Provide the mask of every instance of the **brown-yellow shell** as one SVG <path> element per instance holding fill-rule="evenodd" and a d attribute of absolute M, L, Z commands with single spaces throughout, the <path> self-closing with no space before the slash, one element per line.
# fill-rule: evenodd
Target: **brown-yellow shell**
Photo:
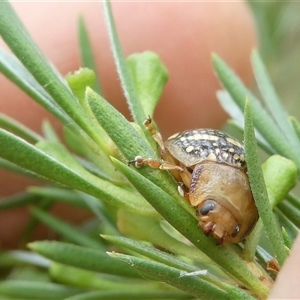
<path fill-rule="evenodd" d="M 246 170 L 246 165 L 243 145 L 234 138 L 221 131 L 210 129 L 198 129 L 194 130 L 188 130 L 172 136 L 164 143 L 166 149 L 162 154 L 164 160 L 174 163 L 186 169 L 185 173 L 174 170 L 170 171 L 177 180 L 184 182 L 184 189 L 188 197 L 191 204 L 196 207 L 196 211 L 199 217 L 199 223 L 205 234 L 212 234 L 218 241 L 218 245 L 228 241 L 235 243 L 242 241 L 251 231 L 258 219 L 258 214 L 252 194 Z"/>

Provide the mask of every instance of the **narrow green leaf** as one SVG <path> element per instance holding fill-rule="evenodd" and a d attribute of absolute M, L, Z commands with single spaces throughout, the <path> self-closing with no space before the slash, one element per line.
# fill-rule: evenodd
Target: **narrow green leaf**
<path fill-rule="evenodd" d="M 300 226 L 300 211 L 291 203 L 285 200 L 278 204 L 277 206 L 284 215 L 288 217 L 288 219 L 292 222 L 299 228 Z"/>
<path fill-rule="evenodd" d="M 300 139 L 300 124 L 296 118 L 291 116 L 290 115 L 289 119 L 291 123 L 298 138 L 299 141 Z"/>
<path fill-rule="evenodd" d="M 157 158 L 157 156 L 150 146 L 139 133 L 116 109 L 97 94 L 87 87 L 86 96 L 86 100 L 88 104 L 93 112 L 95 117 L 121 152 L 127 161 L 131 161 L 138 155 L 145 157 Z M 174 179 L 166 172 L 162 172 L 159 170 L 153 170 L 150 168 L 140 168 L 139 172 L 147 177 L 167 192 L 187 210 L 194 214 L 194 211 L 184 198 L 179 195 Z"/>
<path fill-rule="evenodd" d="M 273 208 L 276 205 L 284 199 L 285 199 L 290 190 L 294 187 L 296 183 L 297 173 L 297 169 L 293 162 L 289 160 L 278 155 L 273 155 L 262 165 L 262 169 L 266 187 L 270 203 Z M 261 218 L 257 223 L 254 229 L 246 240 L 245 246 L 243 250 L 243 255 L 246 260 L 251 261 L 254 259 L 256 249 L 261 237 L 263 230 L 263 224 Z"/>
<path fill-rule="evenodd" d="M 72 205 L 78 207 L 86 209 L 88 208 L 88 206 L 82 199 L 77 191 L 73 190 L 66 189 L 53 187 L 44 187 L 32 186 L 27 189 L 28 192 L 37 196 L 44 197 L 57 201 L 61 201 Z M 101 203 L 99 200 L 95 199 L 96 203 Z"/>
<path fill-rule="evenodd" d="M 48 268 L 50 265 L 51 261 L 35 253 L 29 251 L 15 250 L 11 250 L 13 251 L 2 252 L 0 256 L 0 267 L 10 267 L 22 265 L 26 264 L 32 266 L 36 266 L 42 268 Z"/>
<path fill-rule="evenodd" d="M 98 133 L 102 134 L 101 139 L 102 143 L 101 146 L 101 150 L 90 138 L 85 135 L 82 135 L 82 132 L 77 132 L 74 130 L 72 130 L 66 126 L 64 128 L 64 134 L 65 140 L 67 144 L 75 153 L 81 156 L 76 156 L 76 160 L 80 162 L 81 165 L 95 175 L 110 182 L 114 183 L 117 185 L 124 184 L 125 178 L 120 173 L 116 173 L 114 168 L 108 156 L 116 152 L 116 147 L 109 138 L 103 136 L 103 132 L 107 137 L 107 135 L 99 125 L 97 126 L 102 130 Z"/>
<path fill-rule="evenodd" d="M 159 250 L 158 249 L 140 242 L 135 241 L 135 240 L 124 237 L 118 236 L 113 236 L 101 235 L 104 239 L 122 248 L 125 248 L 140 254 L 149 258 L 156 261 L 178 269 L 184 270 L 188 272 L 194 272 L 200 270 L 192 264 L 188 264 L 176 258 L 175 256 Z"/>
<path fill-rule="evenodd" d="M 254 274 L 251 273 L 242 259 L 226 247 L 216 247 L 214 239 L 205 236 L 198 226 L 198 221 L 187 211 L 176 202 L 175 199 L 137 172 L 129 167 L 114 159 L 113 161 L 117 168 L 123 172 L 129 180 L 135 187 L 164 218 L 167 221 L 182 234 L 187 238 L 198 248 L 223 268 L 227 272 L 242 282 L 256 293 L 262 297 L 266 297 L 268 293 L 266 286 L 259 281 Z"/>
<path fill-rule="evenodd" d="M 140 242 L 124 237 L 118 236 L 114 236 L 100 235 L 105 239 L 114 244 L 122 248 L 128 249 L 158 262 L 160 262 L 169 266 L 177 268 L 186 272 L 191 273 L 199 271 L 199 268 L 191 264 L 186 263 L 173 255 L 181 252 L 173 249 L 171 251 L 172 255 Z M 208 267 L 208 271 L 214 274 L 222 276 L 223 279 L 227 278 L 230 280 L 227 274 L 220 269 L 212 260 L 208 260 L 208 258 L 202 257 L 205 255 L 197 249 L 192 247 L 191 245 L 185 245 L 185 254 L 181 256 L 188 258 L 190 258 L 201 263 L 201 266 Z M 205 279 L 217 285 L 221 284 L 219 278 L 212 276 L 208 273 Z M 164 249 L 169 250 L 170 248 L 162 246 Z"/>
<path fill-rule="evenodd" d="M 100 201 L 94 197 L 77 191 L 67 189 L 51 187 L 31 187 L 27 189 L 27 191 L 37 196 L 44 197 L 53 201 L 61 201 L 80 208 L 87 209 L 91 210 L 98 218 L 103 223 L 110 226 L 114 231 L 114 232 L 118 233 L 118 231 L 115 223 L 107 212 L 104 205 Z M 0 206 L 1 208 L 1 201 Z"/>
<path fill-rule="evenodd" d="M 0 168 L 3 169 L 13 172 L 17 174 L 35 179 L 41 180 L 40 176 L 39 176 L 33 172 L 25 169 L 7 160 L 0 157 Z M 1 153 L 0 155 L 1 157 Z"/>
<path fill-rule="evenodd" d="M 87 289 L 100 290 L 115 290 L 124 291 L 124 292 L 133 290 L 142 292 L 162 289 L 162 284 L 154 282 L 148 282 L 144 280 L 137 279 L 133 280 L 132 278 L 128 279 L 121 277 L 115 277 L 111 276 L 109 279 L 107 275 L 102 275 L 98 273 L 77 268 L 57 263 L 52 263 L 49 272 L 52 279 L 59 283 L 63 284 L 67 286 L 75 286 L 79 288 Z"/>
<path fill-rule="evenodd" d="M 101 183 L 99 178 L 88 172 L 75 159 L 67 150 L 63 145 L 46 141 L 40 141 L 36 146 L 41 149 L 52 157 L 56 159 L 62 163 L 88 182 L 99 188 L 101 188 L 108 191 L 110 187 L 115 194 L 118 190 L 122 190 L 122 193 L 115 195 L 118 203 L 121 202 L 124 204 L 119 206 L 125 208 L 132 207 L 131 209 L 138 213 L 143 213 L 139 205 L 144 204 L 144 210 L 149 210 L 149 214 L 151 209 L 147 202 L 141 197 L 132 189 L 126 187 L 128 192 L 132 194 L 130 198 L 124 199 L 126 194 L 123 188 L 118 189 L 113 182 L 107 182 L 106 180 L 102 180 Z M 152 209 L 151 217 L 155 215 L 155 213 Z M 116 173 L 115 168 L 113 173 Z M 123 183 L 124 186 L 124 180 Z"/>
<path fill-rule="evenodd" d="M 94 197 L 90 195 L 80 192 L 79 193 L 83 202 L 85 203 L 98 219 L 101 222 L 102 226 L 106 228 L 111 234 L 115 234 L 118 235 L 120 234 L 115 218 L 114 214 L 112 212 L 116 208 L 113 208 L 104 204 Z M 100 232 L 97 232 L 97 238 L 99 233 Z"/>
<path fill-rule="evenodd" d="M 97 76 L 97 69 L 95 61 L 89 36 L 86 27 L 83 17 L 79 17 L 78 22 L 78 28 L 79 42 L 81 57 L 81 59 L 83 66 L 88 68 L 94 71 L 96 75 L 96 80 L 94 84 L 93 88 L 98 94 L 103 95 L 102 90 L 99 78 L 99 76 Z"/>
<path fill-rule="evenodd" d="M 125 157 L 129 160 L 133 159 L 138 153 L 141 155 L 152 157 L 156 157 L 156 155 L 152 149 L 149 145 L 144 139 L 142 135 L 126 120 L 124 116 L 115 109 L 99 95 L 89 88 L 86 88 L 86 101 L 97 120 L 107 133 L 116 145 L 122 152 Z M 138 144 L 133 148 L 132 146 L 133 144 Z"/>
<path fill-rule="evenodd" d="M 119 76 L 120 78 L 122 87 L 129 107 L 134 120 L 137 124 L 142 125 L 147 116 L 144 112 L 144 110 L 139 99 L 132 80 L 124 57 L 122 51 L 120 43 L 118 38 L 115 24 L 113 18 L 110 2 L 106 0 L 103 3 L 103 7 L 106 25 L 109 36 L 111 47 Z"/>
<path fill-rule="evenodd" d="M 244 139 L 246 156 L 247 167 L 249 176 L 250 183 L 253 195 L 258 209 L 259 215 L 263 222 L 266 234 L 274 252 L 275 256 L 281 266 L 283 264 L 287 256 L 287 255 L 282 236 L 279 230 L 278 225 L 272 211 L 272 208 L 268 198 L 267 190 L 265 184 L 261 167 L 257 151 L 257 146 L 254 132 L 254 128 L 252 120 L 252 115 L 250 103 L 246 99 L 245 106 L 245 135 Z"/>
<path fill-rule="evenodd" d="M 239 106 L 234 100 L 231 95 L 227 90 L 218 90 L 216 93 L 219 102 L 222 107 L 227 113 L 235 122 L 237 124 L 242 128 L 244 127 L 244 116 L 242 111 Z"/>
<path fill-rule="evenodd" d="M 287 248 L 290 249 L 291 249 L 292 245 L 292 241 L 284 227 L 282 227 L 282 231 L 284 242 Z"/>
<path fill-rule="evenodd" d="M 212 58 L 215 70 L 221 82 L 226 89 L 230 94 L 233 99 L 237 104 L 242 111 L 245 105 L 245 100 L 247 96 L 251 104 L 253 111 L 253 122 L 256 128 L 267 142 L 280 154 L 294 161 L 298 169 L 298 174 L 300 171 L 300 158 L 296 155 L 294 151 L 288 142 L 285 136 L 277 126 L 271 117 L 267 113 L 259 101 L 244 85 L 241 81 L 236 75 L 226 64 L 221 58 L 214 54 Z"/>
<path fill-rule="evenodd" d="M 93 249 L 60 242 L 43 241 L 41 242 L 34 242 L 27 245 L 32 250 L 56 262 L 87 270 L 103 273 L 122 276 L 136 278 L 140 278 L 140 275 L 133 269 L 129 267 L 125 264 L 115 260 L 111 258 L 105 253 L 101 251 Z"/>
<path fill-rule="evenodd" d="M 93 239 L 85 234 L 81 232 L 75 227 L 37 208 L 31 208 L 31 212 L 35 218 L 42 222 L 46 224 L 61 235 L 68 240 L 78 244 L 82 246 L 90 247 L 91 248 L 104 250 L 103 244 L 99 241 Z"/>
<path fill-rule="evenodd" d="M 254 260 L 256 252 L 257 247 L 260 241 L 263 230 L 263 224 L 261 219 L 259 219 L 254 228 L 250 234 L 246 239 L 244 246 L 243 253 L 243 258 L 247 261 L 251 262 Z"/>
<path fill-rule="evenodd" d="M 114 206 L 121 207 L 142 214 L 157 216 L 156 212 L 152 209 L 148 203 L 134 191 L 119 187 L 114 184 L 99 178 L 87 172 L 78 164 L 62 146 L 55 145 L 52 149 L 47 149 L 56 157 L 51 157 L 35 147 L 21 139 L 1 129 L 0 130 L 0 156 L 18 165 L 47 179 L 84 192 L 109 203 Z M 47 141 L 43 144 L 47 147 Z"/>
<path fill-rule="evenodd" d="M 19 61 L 14 57 L 10 54 L 6 53 L 0 49 L 0 72 L 2 73 L 17 86 L 33 99 L 35 101 L 46 109 L 59 119 L 62 123 L 66 124 L 70 124 L 71 120 L 60 108 L 47 93 L 42 87 Z"/>
<path fill-rule="evenodd" d="M 182 236 L 178 234 L 178 237 L 171 236 L 166 230 L 166 228 L 162 228 L 161 224 L 161 220 L 156 219 L 144 216 L 134 214 L 130 212 L 122 210 L 118 210 L 118 227 L 123 235 L 132 237 L 133 238 L 139 240 L 147 241 L 162 248 L 167 250 L 172 253 L 190 258 L 206 264 L 215 265 L 213 261 L 197 248 L 186 244 Z M 181 237 L 181 241 L 179 240 Z"/>
<path fill-rule="evenodd" d="M 236 129 L 243 134 L 244 130 L 244 116 L 242 111 L 238 105 L 227 91 L 223 90 L 217 92 L 217 95 L 219 102 L 223 108 L 227 113 L 233 120 L 228 120 L 227 122 Z M 275 153 L 274 149 L 269 144 L 257 130 L 256 129 L 256 134 L 258 145 L 267 153 L 271 155 Z"/>
<path fill-rule="evenodd" d="M 0 211 L 5 210 L 7 210 L 24 206 L 38 202 L 41 198 L 41 197 L 37 195 L 33 195 L 28 193 L 20 193 L 9 197 L 5 197 L 1 198 L 0 205 Z"/>
<path fill-rule="evenodd" d="M 52 98 L 65 112 L 73 121 L 68 123 L 69 126 L 74 126 L 74 122 L 88 134 L 93 140 L 100 144 L 101 142 L 91 123 L 73 94 L 72 93 L 53 65 L 49 63 L 42 53 L 37 47 L 19 19 L 8 2 L 0 2 L 0 35 L 16 56 L 35 79 L 46 91 Z"/>
<path fill-rule="evenodd" d="M 289 193 L 291 194 L 288 194 L 286 198 L 287 198 L 288 201 L 292 204 L 299 210 L 300 210 L 300 199 L 293 194 Z"/>
<path fill-rule="evenodd" d="M 275 207 L 274 211 L 277 217 L 279 224 L 284 228 L 287 233 L 291 238 L 294 241 L 296 238 L 299 232 L 299 228 L 280 210 L 276 207 Z"/>
<path fill-rule="evenodd" d="M 274 88 L 268 75 L 267 71 L 259 54 L 258 51 L 254 50 L 251 57 L 252 61 L 253 68 L 258 86 L 263 97 L 266 106 L 276 122 L 277 126 L 281 129 L 282 132 L 289 142 L 296 155 L 300 156 L 300 142 L 291 125 L 288 120 L 288 115 Z"/>
<path fill-rule="evenodd" d="M 144 110 L 144 114 L 147 115 L 153 116 L 155 108 L 158 102 L 163 91 L 163 89 L 168 79 L 168 75 L 167 71 L 165 67 L 159 58 L 157 54 L 149 51 L 146 51 L 142 53 L 133 54 L 128 57 L 126 61 L 131 77 L 133 81 L 136 92 Z"/>
<path fill-rule="evenodd" d="M 6 297 L 11 297 L 14 299 L 39 299 L 37 300 L 44 299 L 44 300 L 51 299 L 64 299 L 80 292 L 82 292 L 82 290 L 74 288 L 68 287 L 54 283 L 40 282 L 27 281 L 13 280 L 8 280 L 0 282 L 0 295 L 5 296 L 1 299 L 6 299 Z"/>
<path fill-rule="evenodd" d="M 270 155 L 274 155 L 275 154 L 275 150 L 271 148 L 271 147 L 263 138 L 259 133 L 259 132 L 256 131 L 255 134 L 256 132 L 258 146 L 268 154 Z M 227 123 L 230 126 L 242 134 L 243 134 L 244 130 L 244 120 L 242 126 L 233 120 L 228 120 Z"/>
<path fill-rule="evenodd" d="M 159 280 L 166 282 L 169 284 L 198 298 L 207 300 L 212 299 L 229 299 L 225 291 L 201 279 L 201 275 L 200 277 L 196 276 L 197 275 L 191 276 L 184 274 L 179 270 L 175 268 L 156 262 L 127 255 L 115 253 L 108 253 L 112 257 L 118 259 L 132 266 L 141 272 L 149 275 L 154 276 Z"/>
<path fill-rule="evenodd" d="M 93 132 L 97 132 L 97 145 L 91 141 L 83 134 L 80 133 L 78 140 L 78 132 L 73 130 L 71 131 L 76 140 L 79 145 L 85 145 L 80 147 L 86 157 L 95 162 L 101 161 L 99 165 L 100 169 L 106 169 L 107 174 L 111 168 L 111 163 L 108 158 L 109 155 L 114 155 L 116 150 L 113 144 L 103 129 L 95 119 L 93 114 L 90 109 L 85 100 L 85 92 L 87 88 L 94 85 L 95 77 L 95 73 L 91 70 L 86 68 L 82 68 L 77 71 L 73 73 L 66 76 L 66 79 L 71 89 L 76 96 L 81 106 L 84 110 L 90 122 L 91 129 L 93 127 Z M 75 149 L 79 149 L 78 145 Z M 84 142 L 81 140 L 84 139 Z"/>
<path fill-rule="evenodd" d="M 244 291 L 242 288 L 236 288 L 238 287 L 228 285 L 228 288 L 226 290 L 228 294 L 229 298 L 229 299 L 240 300 L 256 300 L 257 298 L 252 296 Z"/>
<path fill-rule="evenodd" d="M 42 127 L 43 133 L 46 139 L 52 142 L 56 142 L 59 143 L 60 141 L 59 135 L 55 132 L 55 130 L 51 124 L 48 120 L 44 120 L 42 124 Z"/>
<path fill-rule="evenodd" d="M 15 120 L 4 114 L 0 113 L 0 127 L 9 131 L 23 138 L 32 143 L 35 143 L 44 138 L 38 134 L 21 123 Z"/>
<path fill-rule="evenodd" d="M 284 43 L 284 39 L 286 36 L 287 31 L 281 29 L 285 28 L 288 24 L 284 22 L 283 16 L 291 17 L 291 15 L 285 13 L 288 7 L 292 8 L 289 2 L 283 1 L 277 2 L 255 1 L 248 0 L 247 3 L 252 10 L 255 18 L 259 36 L 259 47 L 263 56 L 264 60 L 268 62 L 269 64 L 274 63 L 278 64 L 278 52 L 283 48 L 281 48 Z"/>
<path fill-rule="evenodd" d="M 36 229 L 40 222 L 39 221 L 36 217 L 35 219 L 31 214 L 31 216 L 29 220 L 26 224 L 26 225 L 23 229 L 23 231 L 21 237 L 19 241 L 19 247 L 23 248 L 27 246 L 26 245 L 33 233 Z M 46 198 L 44 198 L 39 201 L 37 205 L 38 209 L 45 213 L 47 213 L 51 208 L 53 204 L 53 202 Z"/>
<path fill-rule="evenodd" d="M 146 300 L 169 299 L 174 299 L 172 300 L 181 299 L 194 299 L 194 297 L 180 291 L 173 292 L 173 291 L 155 291 L 148 292 L 134 291 L 121 291 L 112 290 L 108 291 L 93 291 L 79 294 L 79 295 L 72 296 L 63 300 L 97 300 L 101 299 L 112 300 L 142 300 L 140 299 Z"/>
<path fill-rule="evenodd" d="M 41 150 L 52 158 L 61 163 L 65 166 L 70 169 L 75 173 L 79 175 L 84 178 L 86 178 L 92 181 L 94 176 L 90 176 L 90 175 L 79 163 L 71 154 L 63 144 L 55 142 L 44 140 L 39 142 L 35 145 L 37 149 Z"/>

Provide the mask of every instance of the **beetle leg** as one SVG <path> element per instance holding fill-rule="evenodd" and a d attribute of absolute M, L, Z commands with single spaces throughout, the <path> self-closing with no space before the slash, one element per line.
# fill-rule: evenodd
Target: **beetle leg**
<path fill-rule="evenodd" d="M 150 133 L 155 141 L 156 141 L 160 148 L 162 152 L 166 152 L 166 151 L 162 137 L 160 133 L 156 131 L 156 130 L 152 125 L 152 120 L 150 116 L 148 116 L 148 117 L 143 123 L 146 127 L 147 129 Z"/>
<path fill-rule="evenodd" d="M 128 162 L 129 165 L 134 163 L 135 165 L 135 167 L 139 168 L 143 166 L 149 166 L 155 169 L 168 170 L 176 170 L 180 172 L 184 172 L 186 170 L 185 169 L 179 166 L 166 161 L 163 161 L 151 158 L 144 158 L 140 156 L 136 156 L 134 160 Z"/>
<path fill-rule="evenodd" d="M 216 224 L 215 223 L 210 221 L 210 222 L 207 223 L 203 226 L 202 227 L 205 235 L 208 236 L 215 231 L 216 227 Z M 200 222 L 199 225 L 201 225 Z"/>
<path fill-rule="evenodd" d="M 178 182 L 178 190 L 179 194 L 187 200 L 189 201 L 189 193 L 187 187 L 184 182 Z"/>
<path fill-rule="evenodd" d="M 184 183 L 182 182 L 178 182 L 178 190 L 179 194 L 183 197 L 185 197 L 186 193 L 186 191 L 185 193 L 183 186 L 184 188 Z"/>
<path fill-rule="evenodd" d="M 222 236 L 217 242 L 216 245 L 219 245 L 217 246 L 224 244 L 224 243 L 226 239 L 228 234 L 227 231 L 225 231 Z"/>

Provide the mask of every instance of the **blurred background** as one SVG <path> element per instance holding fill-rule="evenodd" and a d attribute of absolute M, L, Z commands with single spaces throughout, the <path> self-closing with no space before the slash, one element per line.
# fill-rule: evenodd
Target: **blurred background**
<path fill-rule="evenodd" d="M 275 87 L 282 101 L 290 114 L 296 116 L 298 120 L 300 116 L 299 104 L 300 98 L 300 20 L 299 16 L 300 10 L 300 3 L 293 1 L 282 1 L 278 2 L 272 1 L 263 1 L 259 2 L 250 0 L 248 3 L 252 11 L 256 21 L 257 30 L 259 35 L 259 50 L 268 69 Z"/>

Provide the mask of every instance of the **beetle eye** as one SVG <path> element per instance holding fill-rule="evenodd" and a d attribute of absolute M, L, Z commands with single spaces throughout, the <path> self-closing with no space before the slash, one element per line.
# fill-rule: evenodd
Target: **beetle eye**
<path fill-rule="evenodd" d="M 214 201 L 210 200 L 206 200 L 204 206 L 201 208 L 200 213 L 202 215 L 206 215 L 212 210 L 215 208 L 215 204 Z"/>
<path fill-rule="evenodd" d="M 239 224 L 237 224 L 235 228 L 235 230 L 232 235 L 232 237 L 236 237 L 238 234 L 240 230 Z"/>

